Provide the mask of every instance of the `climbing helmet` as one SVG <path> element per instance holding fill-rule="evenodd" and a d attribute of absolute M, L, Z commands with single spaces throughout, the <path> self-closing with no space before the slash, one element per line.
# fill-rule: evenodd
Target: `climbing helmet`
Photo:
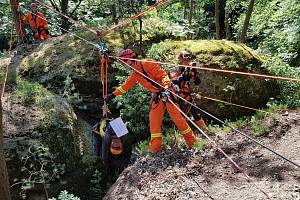
<path fill-rule="evenodd" d="M 181 63 L 185 61 L 190 61 L 192 58 L 192 53 L 188 51 L 184 50 L 179 53 L 178 58 L 180 62 Z"/>

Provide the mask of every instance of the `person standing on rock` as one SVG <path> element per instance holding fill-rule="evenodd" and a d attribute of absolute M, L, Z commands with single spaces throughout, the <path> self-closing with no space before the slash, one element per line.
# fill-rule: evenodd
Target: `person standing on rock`
<path fill-rule="evenodd" d="M 170 77 L 177 90 L 177 91 L 181 97 L 188 101 L 192 100 L 191 89 L 191 85 L 192 81 L 195 85 L 199 85 L 201 81 L 199 75 L 196 70 L 195 68 L 188 68 L 180 66 L 176 67 L 178 66 L 174 67 L 170 70 Z M 207 129 L 207 126 L 200 113 L 199 110 L 192 106 L 182 100 L 179 100 L 179 102 L 180 108 L 188 114 L 190 112 L 195 121 L 197 125 L 201 128 Z M 194 57 L 191 52 L 184 50 L 179 53 L 178 57 L 179 63 L 181 65 L 188 65 L 195 66 L 196 62 L 192 62 L 194 58 Z"/>
<path fill-rule="evenodd" d="M 123 94 L 134 86 L 138 83 L 142 85 L 146 89 L 152 93 L 152 98 L 150 104 L 150 111 L 149 115 L 150 123 L 150 130 L 151 138 L 149 146 L 149 152 L 154 153 L 161 151 L 162 145 L 162 133 L 161 128 L 163 116 L 166 110 L 167 110 L 171 118 L 176 125 L 184 139 L 188 147 L 192 147 L 195 143 L 197 139 L 193 132 L 189 126 L 185 119 L 180 112 L 169 100 L 176 102 L 175 97 L 167 90 L 172 90 L 171 85 L 172 84 L 166 72 L 158 65 L 154 63 L 142 61 L 136 61 L 125 59 L 123 61 L 137 70 L 137 71 L 134 70 L 124 83 L 119 86 L 113 93 L 108 95 L 109 99 Z M 133 50 L 129 49 L 125 49 L 120 52 L 120 58 L 136 58 L 136 54 Z M 140 74 L 141 73 L 145 75 L 145 76 L 150 78 L 155 81 L 151 81 Z M 158 84 L 154 83 L 157 82 L 165 88 L 160 87 Z M 128 68 L 125 64 L 123 65 Z"/>
<path fill-rule="evenodd" d="M 51 37 L 48 29 L 48 23 L 46 19 L 44 18 L 44 14 L 38 11 L 37 5 L 34 3 L 32 3 L 31 6 L 31 12 L 30 12 L 26 15 L 25 15 L 21 13 L 20 16 L 21 20 L 29 24 L 33 32 L 33 37 L 36 39 L 45 40 Z"/>

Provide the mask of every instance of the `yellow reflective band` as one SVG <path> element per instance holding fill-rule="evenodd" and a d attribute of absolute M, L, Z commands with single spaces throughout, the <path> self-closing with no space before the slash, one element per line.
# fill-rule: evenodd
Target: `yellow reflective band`
<path fill-rule="evenodd" d="M 191 130 L 190 126 L 189 128 L 187 128 L 186 130 L 179 132 L 183 135 L 184 135 L 190 132 Z"/>
<path fill-rule="evenodd" d="M 167 82 L 171 82 L 170 81 L 169 77 L 164 77 L 162 80 L 163 83 Z"/>
<path fill-rule="evenodd" d="M 121 86 L 117 88 L 121 93 L 125 93 L 126 92 Z"/>
<path fill-rule="evenodd" d="M 104 137 L 105 133 L 104 130 L 105 124 L 105 120 L 103 120 L 100 122 L 99 135 L 102 137 Z"/>
<path fill-rule="evenodd" d="M 162 133 L 151 133 L 151 138 L 157 138 L 162 137 Z"/>

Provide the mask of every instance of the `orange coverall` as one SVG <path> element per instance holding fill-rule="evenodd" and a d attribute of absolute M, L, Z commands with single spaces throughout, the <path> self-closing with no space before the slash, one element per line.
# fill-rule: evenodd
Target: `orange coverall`
<path fill-rule="evenodd" d="M 46 19 L 44 18 L 44 14 L 39 12 L 35 13 L 37 14 L 32 14 L 31 12 L 25 16 L 23 15 L 21 15 L 21 19 L 29 24 L 34 33 L 34 38 L 37 39 L 45 40 L 49 38 L 50 36 L 48 30 L 48 23 Z"/>
<path fill-rule="evenodd" d="M 184 118 L 179 111 L 173 104 L 168 101 L 163 102 L 160 98 L 158 102 L 152 100 L 151 103 L 149 116 L 150 122 L 150 128 L 151 138 L 149 146 L 149 151 L 153 153 L 159 152 L 161 150 L 162 138 L 162 133 L 161 128 L 163 116 L 166 108 L 171 118 L 176 125 L 185 140 L 187 145 L 190 147 L 195 143 L 196 139 L 194 134 Z M 167 74 L 161 67 L 154 63 L 146 62 L 136 62 L 135 69 L 142 73 L 143 73 L 143 69 L 151 79 L 163 86 L 167 87 L 171 87 L 171 82 Z M 154 94 L 156 94 L 161 91 L 156 87 L 153 84 L 140 74 L 138 72 L 134 71 L 121 86 L 120 86 L 112 93 L 116 96 L 122 95 L 136 84 L 139 83 L 145 88 Z"/>
<path fill-rule="evenodd" d="M 190 82 L 193 81 L 196 85 L 200 84 L 200 80 L 199 75 L 196 70 L 197 69 L 186 70 L 188 69 L 174 67 L 170 73 L 170 77 L 174 85 L 177 85 L 179 90 L 179 95 L 186 100 L 189 101 L 192 99 L 191 94 L 191 87 Z M 190 112 L 194 119 L 197 125 L 201 127 L 202 128 L 207 129 L 207 126 L 200 113 L 199 110 L 180 99 L 179 102 L 180 107 L 185 113 L 189 114 L 189 112 Z"/>

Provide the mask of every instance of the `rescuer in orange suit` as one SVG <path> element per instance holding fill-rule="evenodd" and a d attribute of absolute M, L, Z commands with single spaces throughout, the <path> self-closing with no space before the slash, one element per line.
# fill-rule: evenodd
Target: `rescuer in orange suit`
<path fill-rule="evenodd" d="M 50 34 L 48 28 L 48 23 L 46 19 L 44 18 L 44 14 L 38 11 L 37 6 L 35 3 L 32 3 L 31 6 L 31 12 L 26 15 L 26 16 L 22 14 L 20 16 L 23 21 L 29 24 L 33 32 L 33 37 L 36 39 L 46 40 L 46 39 L 50 38 Z"/>
<path fill-rule="evenodd" d="M 201 81 L 199 75 L 196 70 L 195 68 L 186 68 L 181 66 L 177 67 L 177 66 L 173 68 L 172 68 L 170 72 L 170 77 L 173 83 L 176 87 L 178 92 L 181 97 L 188 101 L 192 101 L 191 89 L 191 85 L 192 81 L 195 85 L 199 85 Z M 180 108 L 186 112 L 190 112 L 194 119 L 196 124 L 200 127 L 206 129 L 207 129 L 207 126 L 200 113 L 199 110 L 180 99 L 179 102 Z M 185 50 L 180 52 L 178 57 L 179 61 L 179 64 L 184 65 L 193 65 L 192 60 L 193 62 L 193 56 L 191 52 Z"/>
<path fill-rule="evenodd" d="M 151 101 L 149 117 L 150 119 L 150 130 L 151 138 L 149 146 L 149 152 L 153 153 L 157 153 L 161 150 L 162 142 L 162 132 L 161 128 L 163 116 L 166 108 L 171 118 L 176 125 L 184 139 L 188 147 L 192 147 L 197 139 L 193 132 L 180 112 L 166 97 L 167 96 L 171 100 L 176 102 L 175 98 L 165 89 L 171 89 L 171 82 L 166 72 L 157 64 L 143 61 L 134 61 L 126 59 L 123 59 L 124 62 L 133 67 L 138 71 L 146 76 L 150 78 L 155 81 L 150 81 L 140 74 L 134 70 L 132 74 L 128 77 L 126 81 L 117 88 L 113 93 L 109 95 L 109 98 L 113 98 L 114 96 L 118 96 L 123 94 L 134 86 L 138 83 L 142 85 L 146 89 L 152 93 L 152 97 Z M 126 49 L 120 52 L 120 58 L 136 58 L 136 53 L 130 49 Z M 154 83 L 157 82 L 165 88 L 161 88 L 158 84 Z"/>

